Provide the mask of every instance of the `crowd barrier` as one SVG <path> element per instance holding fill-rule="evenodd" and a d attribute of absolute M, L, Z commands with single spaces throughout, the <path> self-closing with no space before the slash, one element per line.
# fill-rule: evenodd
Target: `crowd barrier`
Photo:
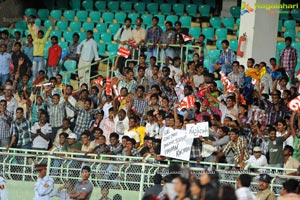
<path fill-rule="evenodd" d="M 164 176 L 169 174 L 169 163 L 176 162 L 181 165 L 183 169 L 188 169 L 190 174 L 195 177 L 199 177 L 205 169 L 210 173 L 216 173 L 213 171 L 208 171 L 213 167 L 219 175 L 221 185 L 229 184 L 236 188 L 237 177 L 242 173 L 249 173 L 253 178 L 251 188 L 255 194 L 258 190 L 258 175 L 264 171 L 274 177 L 270 185 L 270 189 L 274 191 L 276 195 L 279 195 L 282 187 L 282 182 L 289 178 L 294 178 L 300 180 L 298 176 L 292 176 L 282 175 L 285 171 L 281 168 L 276 168 L 262 167 L 256 168 L 250 167 L 246 170 L 235 170 L 233 165 L 228 164 L 203 162 L 199 163 L 193 162 L 186 162 L 175 160 L 168 160 L 160 163 L 152 158 L 133 157 L 106 155 L 101 155 L 64 152 L 55 152 L 31 150 L 11 149 L 7 151 L 2 147 L 0 154 L 0 168 L 3 177 L 8 183 L 8 189 L 10 192 L 10 199 L 19 199 L 18 197 L 27 195 L 29 200 L 33 197 L 33 190 L 37 175 L 33 168 L 35 164 L 43 163 L 48 165 L 47 171 L 50 176 L 55 180 L 56 188 L 65 185 L 66 187 L 65 192 L 71 189 L 80 178 L 80 174 L 81 168 L 85 165 L 89 165 L 92 171 L 90 179 L 94 187 L 93 195 L 91 199 L 100 199 L 100 187 L 106 187 L 110 188 L 110 195 L 117 194 L 124 195 L 123 199 L 141 199 L 145 190 L 153 185 L 152 177 L 158 172 Z M 22 188 L 16 193 L 12 191 L 14 187 Z M 183 170 L 177 173 L 187 173 Z"/>

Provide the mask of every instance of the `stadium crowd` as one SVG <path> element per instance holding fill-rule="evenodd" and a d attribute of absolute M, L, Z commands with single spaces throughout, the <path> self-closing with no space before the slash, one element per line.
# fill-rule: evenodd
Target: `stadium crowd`
<path fill-rule="evenodd" d="M 162 140 L 165 128 L 169 128 L 185 130 L 187 124 L 194 124 L 200 122 L 209 122 L 209 137 L 195 138 L 191 148 L 190 160 L 199 163 L 194 166 L 199 167 L 202 161 L 234 164 L 238 168 L 267 166 L 285 168 L 284 173 L 290 175 L 299 175 L 300 144 L 299 139 L 300 120 L 298 112 L 290 110 L 286 105 L 299 94 L 295 69 L 297 62 L 297 51 L 291 47 L 292 38 L 286 37 L 286 47 L 281 53 L 279 61 L 271 57 L 269 62 L 259 61 L 249 58 L 246 67 L 239 63 L 227 40 L 222 41 L 222 49 L 218 62 L 208 69 L 203 67 L 203 55 L 194 52 L 193 60 L 185 63 L 179 47 L 172 47 L 172 44 L 187 44 L 183 35 L 188 35 L 188 31 L 181 27 L 180 22 L 176 22 L 174 28 L 171 22 L 165 22 L 166 32 L 157 26 L 159 19 L 153 16 L 152 25 L 147 31 L 141 27 L 143 20 L 137 17 L 135 29 L 131 28 L 131 19 L 125 19 L 125 26 L 118 31 L 113 39 L 122 46 L 129 49 L 134 54 L 139 51 L 146 53 L 138 55 L 138 62 L 126 62 L 124 57 L 118 55 L 114 69 L 114 82 L 107 77 L 94 80 L 84 80 L 86 71 L 82 67 L 99 60 L 97 44 L 93 39 L 93 31 L 87 31 L 87 38 L 80 43 L 78 33 L 73 35 L 74 42 L 70 44 L 67 55 L 61 61 L 70 59 L 78 62 L 78 79 L 80 83 L 80 92 L 73 92 L 73 86 L 63 84 L 60 65 L 62 52 L 56 36 L 51 37 L 52 46 L 48 49 L 48 57 L 44 66 L 45 53 L 44 47 L 52 27 L 51 25 L 45 34 L 35 26 L 33 16 L 27 20 L 29 33 L 26 44 L 22 44 L 16 31 L 14 40 L 9 39 L 7 30 L 1 33 L 0 48 L 0 79 L 2 89 L 0 99 L 0 146 L 8 149 L 15 148 L 75 152 L 131 156 L 152 157 L 161 162 L 168 158 L 160 154 Z M 218 199 L 219 183 L 207 173 L 207 177 L 192 181 L 191 188 L 188 179 L 179 176 L 169 177 L 163 181 L 173 183 L 176 196 L 167 198 L 176 200 L 201 199 L 212 199 L 206 195 L 215 195 L 214 199 Z M 238 180 L 238 189 L 234 198 L 234 189 L 225 186 L 221 191 L 221 199 L 252 199 L 249 188 L 251 180 L 248 175 L 241 175 Z M 283 184 L 283 195 L 297 192 L 298 183 L 294 180 L 289 180 Z M 264 183 L 260 184 L 260 190 L 266 189 L 271 178 L 263 174 L 259 180 Z M 224 78 L 225 73 L 233 87 L 226 84 L 219 88 L 217 82 Z M 205 36 L 201 35 L 192 44 L 205 47 Z M 188 106 L 181 104 L 186 97 L 193 99 L 193 105 Z M 157 61 L 161 55 L 165 55 L 164 65 L 158 65 Z"/>

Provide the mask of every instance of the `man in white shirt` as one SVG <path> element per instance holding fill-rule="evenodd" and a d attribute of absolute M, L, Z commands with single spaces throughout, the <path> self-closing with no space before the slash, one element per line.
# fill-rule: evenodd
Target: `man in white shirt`
<path fill-rule="evenodd" d="M 251 181 L 251 176 L 248 174 L 241 174 L 237 180 L 237 188 L 238 188 L 235 192 L 237 199 L 238 200 L 257 200 L 257 199 L 251 191 L 250 189 Z"/>
<path fill-rule="evenodd" d="M 262 155 L 261 148 L 257 146 L 258 147 L 254 147 L 253 151 L 254 155 L 251 155 L 249 159 L 246 161 L 244 162 L 249 166 L 253 166 L 257 167 L 262 166 L 266 166 L 268 165 L 267 160 L 265 156 L 266 155 Z"/>
<path fill-rule="evenodd" d="M 136 28 L 132 30 L 132 39 L 133 39 L 135 44 L 134 45 L 136 48 L 132 51 L 132 55 L 136 61 L 137 57 L 138 59 L 138 50 L 135 49 L 138 49 L 140 45 L 146 42 L 146 30 L 143 28 L 141 26 L 143 22 L 143 19 L 140 17 L 139 16 L 136 20 Z"/>
<path fill-rule="evenodd" d="M 121 139 L 124 134 L 125 130 L 128 130 L 129 126 L 129 120 L 127 116 L 126 115 L 126 111 L 122 109 L 118 112 L 117 116 L 115 116 L 114 121 L 115 127 L 115 131 L 120 137 Z"/>
<path fill-rule="evenodd" d="M 78 57 L 81 59 L 79 59 L 78 68 L 78 73 L 80 84 L 80 85 L 84 83 L 89 83 L 90 69 L 92 67 L 84 68 L 84 67 L 88 65 L 90 65 L 93 60 L 98 61 L 100 60 L 98 53 L 98 49 L 96 41 L 93 38 L 93 32 L 90 30 L 88 30 L 87 33 L 87 39 L 83 41 L 78 45 L 77 50 Z"/>
<path fill-rule="evenodd" d="M 31 129 L 32 139 L 32 149 L 45 150 L 47 150 L 49 144 L 52 131 L 52 129 L 49 123 L 47 123 L 47 117 L 48 119 L 47 113 L 44 112 L 40 114 L 39 121 L 34 124 Z"/>
<path fill-rule="evenodd" d="M 65 91 L 65 95 L 68 96 L 68 101 L 71 105 L 75 107 L 76 103 L 77 103 L 76 99 L 72 96 L 73 88 L 73 86 L 69 85 L 67 85 Z M 74 119 L 75 115 L 74 111 L 73 111 L 68 107 L 66 105 L 66 115 L 69 120 L 70 118 L 70 122 L 73 123 L 74 123 Z"/>
<path fill-rule="evenodd" d="M 174 57 L 173 61 L 173 65 L 169 65 L 170 71 L 170 78 L 173 78 L 177 84 L 180 80 L 182 72 L 181 67 L 181 61 L 180 57 Z"/>
<path fill-rule="evenodd" d="M 130 18 L 126 18 L 124 21 L 125 27 L 120 28 L 114 36 L 113 40 L 120 44 L 119 46 L 122 46 L 128 49 L 128 41 L 132 36 L 131 20 Z"/>

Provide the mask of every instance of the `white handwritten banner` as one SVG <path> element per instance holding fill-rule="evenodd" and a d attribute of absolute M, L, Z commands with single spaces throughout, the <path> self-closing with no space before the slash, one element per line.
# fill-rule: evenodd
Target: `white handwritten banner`
<path fill-rule="evenodd" d="M 161 155 L 172 158 L 188 161 L 190 160 L 190 154 L 193 141 L 193 138 L 189 137 L 187 137 L 186 132 L 187 131 L 182 130 L 169 128 L 165 128 L 163 134 L 161 148 Z"/>
<path fill-rule="evenodd" d="M 299 111 L 300 109 L 300 96 L 297 97 L 293 99 L 287 104 L 288 108 L 289 108 L 293 111 Z"/>
<path fill-rule="evenodd" d="M 207 137 L 209 136 L 209 129 L 208 122 L 200 122 L 202 123 L 192 124 L 187 124 L 186 127 L 187 135 L 188 137 L 197 138 L 200 136 Z"/>

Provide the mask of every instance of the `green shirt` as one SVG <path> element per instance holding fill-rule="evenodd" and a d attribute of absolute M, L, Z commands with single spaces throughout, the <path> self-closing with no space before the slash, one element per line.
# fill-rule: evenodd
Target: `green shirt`
<path fill-rule="evenodd" d="M 298 137 L 294 137 L 294 141 L 293 139 L 294 143 L 293 144 L 294 152 L 292 156 L 294 158 L 299 161 L 300 161 L 299 156 L 300 158 L 300 145 L 299 147 L 300 143 L 298 142 L 300 142 Z"/>
<path fill-rule="evenodd" d="M 81 145 L 82 147 L 81 143 L 77 142 L 74 146 L 73 144 L 73 147 L 68 144 L 64 145 L 64 146 L 62 150 L 63 151 L 67 151 L 68 152 L 72 150 L 77 150 L 81 151 Z"/>
<path fill-rule="evenodd" d="M 284 138 L 282 137 L 278 137 L 274 140 L 270 140 L 269 138 L 267 139 L 268 143 L 269 157 L 270 157 L 269 162 L 270 165 L 275 164 L 283 164 L 284 160 L 283 151 L 283 146 Z"/>

